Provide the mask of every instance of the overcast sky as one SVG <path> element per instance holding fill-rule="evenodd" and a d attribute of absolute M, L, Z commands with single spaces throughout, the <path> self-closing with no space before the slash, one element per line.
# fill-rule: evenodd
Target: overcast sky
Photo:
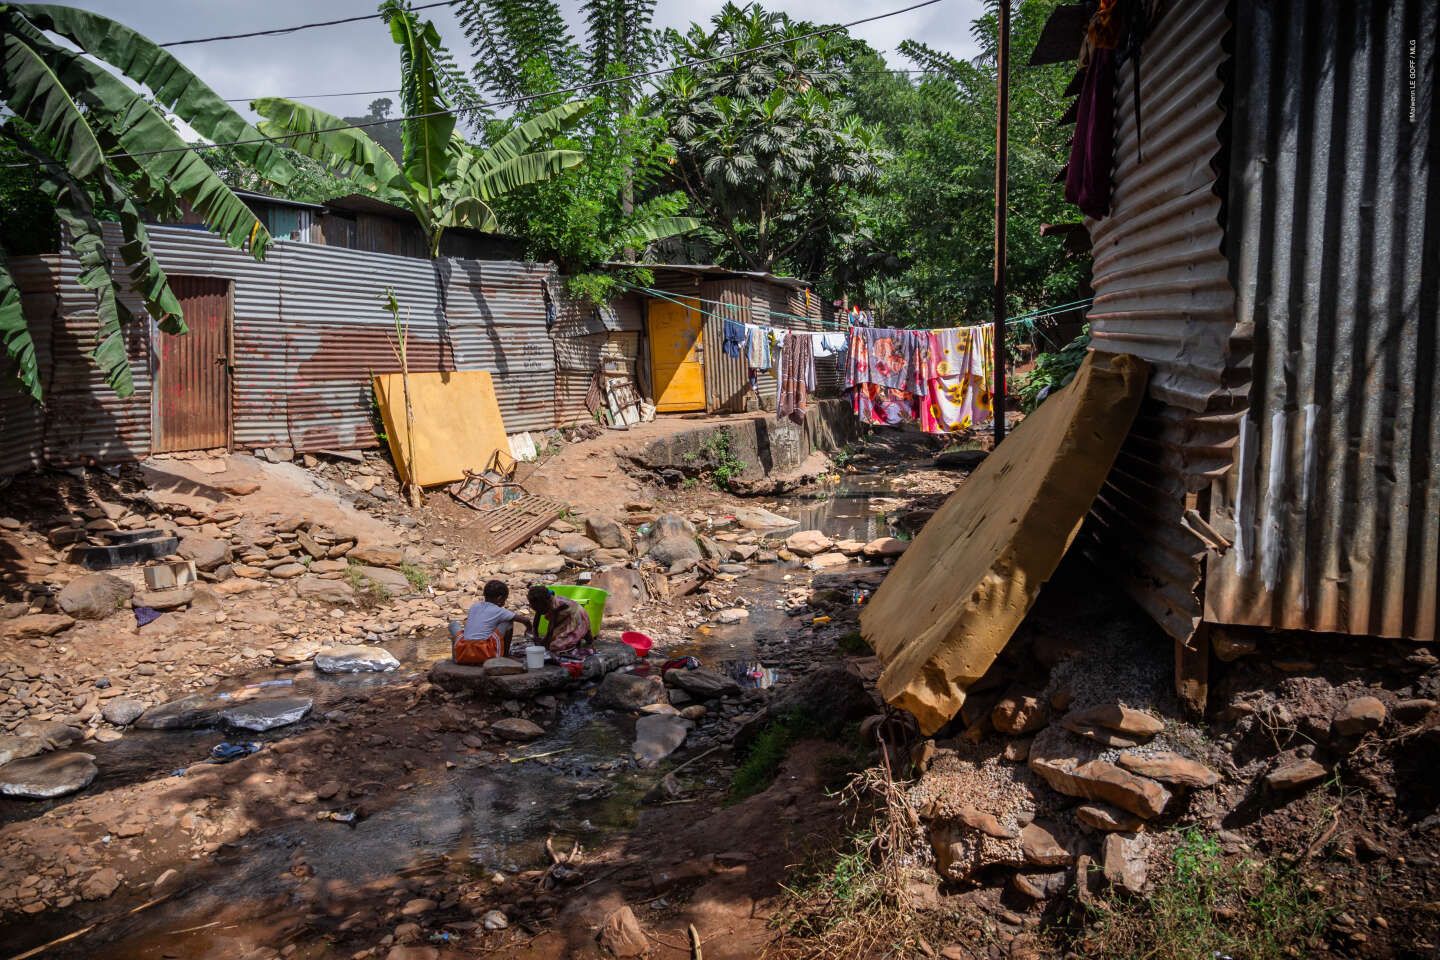
<path fill-rule="evenodd" d="M 310 100 L 315 106 L 341 116 L 363 114 L 376 95 L 317 98 L 318 94 L 389 89 L 399 86 L 397 49 L 380 21 L 372 20 L 279 36 L 184 46 L 171 50 L 225 99 L 273 95 Z M 376 11 L 379 0 L 182 0 L 71 0 L 71 4 L 115 18 L 158 42 L 246 32 L 367 14 Z M 963 58 L 978 52 L 970 38 L 970 23 L 981 11 L 981 0 L 945 0 L 929 7 L 853 28 L 853 33 L 882 51 L 892 51 L 900 41 L 911 37 Z M 766 9 L 782 11 L 798 19 L 824 23 L 847 22 L 907 6 L 914 0 L 767 0 Z M 656 26 L 684 28 L 694 21 L 705 21 L 723 5 L 723 0 L 659 0 L 656 7 Z M 433 19 L 461 66 L 468 66 L 471 58 L 465 38 L 451 10 L 436 7 L 421 14 Z M 579 34 L 578 0 L 560 0 L 574 33 Z M 894 66 L 911 66 L 895 54 L 887 57 Z M 253 118 L 245 104 L 236 104 L 243 114 Z"/>

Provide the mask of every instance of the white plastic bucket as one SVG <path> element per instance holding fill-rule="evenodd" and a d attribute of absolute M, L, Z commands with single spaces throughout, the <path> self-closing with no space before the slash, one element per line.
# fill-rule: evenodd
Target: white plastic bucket
<path fill-rule="evenodd" d="M 530 645 L 526 647 L 526 662 L 527 670 L 538 670 L 544 667 L 546 654 L 546 648 L 538 645 Z"/>

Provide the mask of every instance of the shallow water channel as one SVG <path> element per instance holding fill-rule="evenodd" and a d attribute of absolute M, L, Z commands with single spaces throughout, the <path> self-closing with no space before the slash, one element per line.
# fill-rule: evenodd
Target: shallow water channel
<path fill-rule="evenodd" d="M 568 850 L 572 838 L 591 850 L 636 825 L 641 799 L 668 770 L 696 751 L 683 750 L 658 769 L 639 769 L 630 758 L 634 719 L 595 710 L 583 701 L 562 704 L 559 718 L 541 739 L 509 751 L 512 757 L 537 757 L 523 762 L 469 760 L 417 783 L 395 804 L 351 825 L 302 819 L 265 829 L 221 849 L 201 871 L 206 878 L 187 895 L 141 914 L 116 917 L 132 904 L 113 900 L 43 915 L 13 945 L 22 950 L 96 920 L 105 921 L 94 933 L 46 951 L 45 957 L 79 957 L 103 943 L 104 957 L 200 957 L 228 953 L 227 925 L 207 924 L 209 918 L 248 902 L 260 905 L 286 896 L 281 878 L 298 849 L 320 878 L 341 878 L 352 890 L 381 878 L 443 865 L 453 872 L 512 872 L 548 864 L 543 842 L 553 835 L 557 849 Z M 782 606 L 785 593 L 808 580 L 807 572 L 787 564 L 754 566 L 735 584 L 751 603 L 749 619 L 733 625 L 704 625 L 690 639 L 654 652 L 652 658 L 691 655 L 752 685 L 767 686 L 781 677 L 757 656 L 756 637 L 782 637 L 791 623 Z M 290 680 L 275 693 L 313 696 L 315 708 L 303 722 L 261 734 L 240 733 L 230 739 L 275 741 L 325 722 L 324 714 L 360 686 L 394 683 L 420 672 L 448 653 L 448 640 L 439 632 L 417 640 L 385 643 L 403 664 L 395 673 L 331 677 L 304 668 L 270 670 L 225 682 L 213 691 L 237 693 L 263 681 Z M 133 731 L 113 743 L 90 745 L 102 772 L 90 792 L 164 776 L 203 759 L 226 734 L 212 730 Z M 859 473 L 818 494 L 768 499 L 763 505 L 799 522 L 793 529 L 818 529 L 833 537 L 866 540 L 892 533 L 883 516 L 871 509 L 873 499 L 890 493 L 885 476 Z M 0 819 L 31 817 L 49 805 L 10 802 L 0 806 Z M 699 764 L 682 775 L 702 779 L 711 774 Z"/>

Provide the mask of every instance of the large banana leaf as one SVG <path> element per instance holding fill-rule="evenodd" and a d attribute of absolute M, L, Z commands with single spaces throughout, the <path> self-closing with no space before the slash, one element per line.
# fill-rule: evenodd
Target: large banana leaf
<path fill-rule="evenodd" d="M 474 182 L 484 177 L 492 170 L 528 152 L 537 141 L 567 128 L 592 106 L 588 101 L 572 101 L 551 109 L 518 125 L 482 152 L 477 152 L 467 171 L 460 176 L 462 183 Z"/>
<path fill-rule="evenodd" d="M 125 25 L 95 13 L 71 7 L 48 4 L 16 4 L 11 6 L 40 28 L 65 37 L 85 51 L 153 92 L 153 97 L 202 136 L 218 142 L 255 141 L 261 135 L 207 85 L 165 49 Z M 273 183 L 287 184 L 296 172 L 277 146 L 268 142 L 250 143 L 238 142 L 234 148 L 236 155 Z"/>
<path fill-rule="evenodd" d="M 33 125 L 39 134 L 52 145 L 58 158 L 62 158 L 73 175 L 82 179 L 90 176 L 104 164 L 102 147 L 80 109 L 49 65 L 15 33 L 5 31 L 14 14 L 0 12 L 0 101 Z"/>
<path fill-rule="evenodd" d="M 258 126 L 263 134 L 274 137 L 285 136 L 288 144 L 299 152 L 332 168 L 347 168 L 352 178 L 358 172 L 361 189 L 389 202 L 397 202 L 408 187 L 405 177 L 393 157 L 362 130 L 350 128 L 346 122 L 326 112 L 293 100 L 282 98 L 262 98 L 251 102 L 251 108 L 265 118 Z"/>
<path fill-rule="evenodd" d="M 86 59 L 84 55 L 58 47 L 33 28 L 12 18 L 6 22 L 50 65 L 61 82 L 90 112 L 86 115 L 102 146 L 118 148 L 109 155 L 116 168 L 145 176 L 153 183 L 162 183 L 188 203 L 209 227 L 237 249 L 248 245 L 253 256 L 262 260 L 271 238 L 263 225 L 156 109 L 120 79 Z"/>
<path fill-rule="evenodd" d="M 578 165 L 585 159 L 582 152 L 570 150 L 549 150 L 520 155 L 491 168 L 478 177 L 472 177 L 464 186 L 468 192 L 486 200 L 493 199 L 520 188 L 548 180 L 559 173 Z"/>
<path fill-rule="evenodd" d="M 468 196 L 455 201 L 445 212 L 439 223 L 439 227 L 464 227 L 483 232 L 491 232 L 499 228 L 498 219 L 491 207 L 478 197 Z"/>
<path fill-rule="evenodd" d="M 142 299 L 148 312 L 164 333 L 175 335 L 187 333 L 182 307 L 169 285 L 167 275 L 161 267 L 150 246 L 148 232 L 143 222 L 144 212 L 132 197 L 106 171 L 104 189 L 107 200 L 119 211 L 122 240 L 119 252 L 128 269 L 130 287 Z"/>
<path fill-rule="evenodd" d="M 39 378 L 34 344 L 23 313 L 21 295 L 8 269 L 8 264 L 3 248 L 0 248 L 0 340 L 11 363 L 15 366 L 17 377 L 25 389 L 36 402 L 42 399 L 42 389 Z"/>
<path fill-rule="evenodd" d="M 635 241 L 649 243 L 690 232 L 703 226 L 701 221 L 693 217 L 677 216 L 658 216 L 629 223 L 627 241 Z"/>
<path fill-rule="evenodd" d="M 398 0 L 387 0 L 380 8 L 388 23 L 393 39 L 401 49 L 401 105 L 403 114 L 402 139 L 404 172 L 418 195 L 428 204 L 437 197 L 458 158 L 449 148 L 456 121 L 442 90 L 435 57 L 442 44 L 438 32 L 431 21 L 423 21 L 412 11 L 405 9 Z"/>

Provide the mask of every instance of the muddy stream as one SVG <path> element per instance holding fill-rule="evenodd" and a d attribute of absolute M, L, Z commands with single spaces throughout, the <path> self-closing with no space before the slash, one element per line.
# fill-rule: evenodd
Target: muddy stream
<path fill-rule="evenodd" d="M 291 889 L 282 880 L 298 850 L 320 877 L 335 878 L 357 891 L 370 882 L 442 865 L 449 873 L 487 876 L 496 871 L 515 872 L 548 864 L 543 842 L 550 836 L 562 850 L 577 838 L 590 850 L 636 825 L 641 799 L 666 773 L 700 751 L 688 745 L 656 769 L 640 769 L 630 758 L 634 718 L 595 711 L 584 701 L 565 703 L 543 738 L 509 751 L 512 757 L 536 757 L 523 763 L 475 757 L 419 781 L 395 803 L 351 824 L 312 820 L 291 820 L 262 829 L 220 849 L 203 867 L 186 870 L 185 892 L 168 902 L 132 916 L 124 911 L 145 902 L 143 893 L 47 913 L 0 932 L 0 943 L 21 951 L 98 921 L 94 932 L 44 951 L 44 958 L 92 957 L 98 947 L 106 958 L 196 957 L 228 954 L 237 923 L 210 923 L 218 915 L 236 918 L 247 943 L 255 943 L 256 924 L 292 924 L 300 910 L 272 912 L 265 905 L 283 902 Z M 271 669 L 225 681 L 211 691 L 241 697 L 258 693 L 313 696 L 314 708 L 305 721 L 264 733 L 225 734 L 222 730 L 132 731 L 114 742 L 87 745 L 101 771 L 88 793 L 183 773 L 223 740 L 274 742 L 315 728 L 364 687 L 410 680 L 450 652 L 443 630 L 429 636 L 383 642 L 402 662 L 395 673 L 328 676 L 309 667 Z M 692 655 L 750 686 L 768 686 L 784 678 L 757 653 L 757 637 L 782 638 L 791 627 L 782 601 L 789 590 L 808 581 L 807 572 L 789 564 L 755 565 L 734 584 L 750 603 L 750 619 L 734 625 L 707 625 L 688 640 L 654 651 L 650 658 Z M 894 532 L 872 501 L 891 492 L 885 476 L 854 473 L 821 493 L 756 501 L 799 522 L 794 529 L 819 529 L 833 538 L 867 540 Z M 43 803 L 0 802 L 0 821 L 29 818 L 65 801 Z M 717 776 L 701 762 L 680 774 L 693 783 Z"/>

